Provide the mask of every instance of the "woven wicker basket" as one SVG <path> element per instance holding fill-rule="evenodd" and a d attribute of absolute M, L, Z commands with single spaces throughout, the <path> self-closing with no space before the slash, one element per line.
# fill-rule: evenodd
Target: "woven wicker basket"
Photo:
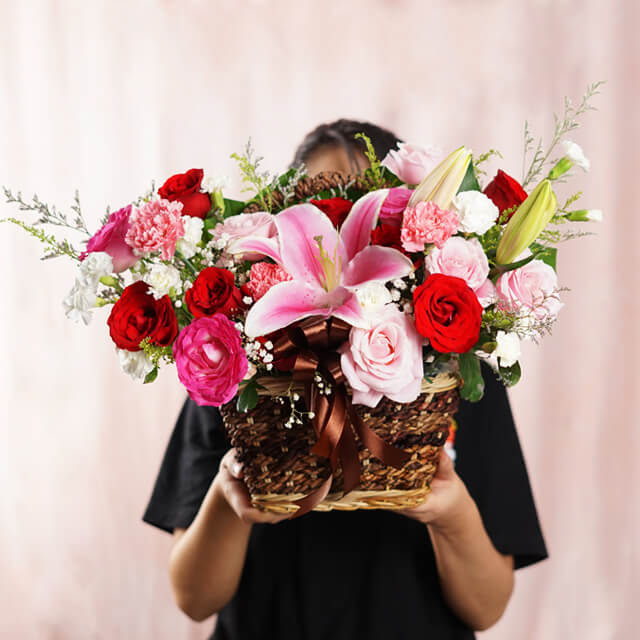
<path fill-rule="evenodd" d="M 447 438 L 453 417 L 458 407 L 458 380 L 454 375 L 440 374 L 431 382 L 423 381 L 422 393 L 415 402 L 401 404 L 383 398 L 375 409 L 354 404 L 355 410 L 365 424 L 388 443 L 410 453 L 410 460 L 399 469 L 384 464 L 369 452 L 361 441 L 357 441 L 360 470 L 360 483 L 357 489 L 344 495 L 341 469 L 334 474 L 328 496 L 313 508 L 320 511 L 386 508 L 399 509 L 412 507 L 423 502 L 429 493 L 431 480 L 437 469 L 440 452 Z M 243 465 L 243 476 L 254 505 L 262 510 L 281 514 L 297 511 L 296 501 L 318 489 L 332 473 L 329 460 L 310 452 L 318 439 L 309 420 L 288 429 L 284 424 L 288 410 L 276 401 L 274 396 L 284 393 L 291 384 L 291 379 L 264 379 L 265 387 L 257 406 L 248 413 L 238 413 L 233 402 L 221 407 L 227 433 Z"/>

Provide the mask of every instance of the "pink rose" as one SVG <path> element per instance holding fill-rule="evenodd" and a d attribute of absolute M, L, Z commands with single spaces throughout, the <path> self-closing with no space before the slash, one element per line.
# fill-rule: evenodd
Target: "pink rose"
<path fill-rule="evenodd" d="M 213 240 L 218 243 L 219 248 L 226 248 L 228 253 L 234 253 L 233 248 L 234 243 L 242 239 L 250 237 L 275 238 L 277 234 L 277 231 L 271 214 L 264 212 L 257 212 L 255 213 L 244 213 L 226 218 L 223 223 L 218 223 L 211 232 Z M 263 258 L 263 254 L 250 252 L 241 256 L 242 259 L 254 261 Z"/>
<path fill-rule="evenodd" d="M 383 395 L 397 402 L 409 402 L 415 400 L 420 392 L 423 373 L 422 345 L 423 339 L 416 330 L 411 317 L 401 312 L 393 305 L 386 305 L 380 313 L 376 314 L 374 323 L 369 329 L 351 328 L 349 341 L 340 347 L 342 370 L 353 391 L 353 402 L 375 408 Z"/>
<path fill-rule="evenodd" d="M 171 260 L 174 255 L 177 241 L 185 234 L 184 221 L 182 217 L 182 203 L 178 201 L 170 201 L 163 199 L 156 199 L 144 203 L 139 207 L 133 209 L 130 219 L 131 225 L 126 235 L 126 242 L 141 254 L 147 254 L 159 251 L 163 260 Z"/>
<path fill-rule="evenodd" d="M 475 291 L 486 282 L 489 272 L 489 266 L 487 258 L 479 241 L 475 238 L 468 240 L 461 237 L 451 237 L 440 248 L 436 247 L 432 248 L 425 259 L 425 268 L 431 273 L 438 273 L 458 277 L 464 280 L 471 289 Z"/>
<path fill-rule="evenodd" d="M 287 281 L 292 279 L 290 275 L 281 267 L 275 264 L 264 262 L 258 262 L 251 265 L 250 278 L 247 284 L 247 288 L 252 297 L 256 301 L 263 297 L 271 287 L 281 282 Z"/>
<path fill-rule="evenodd" d="M 506 272 L 499 277 L 496 283 L 496 289 L 499 305 L 508 311 L 530 310 L 533 316 L 538 320 L 543 320 L 548 317 L 555 318 L 563 305 L 558 298 L 558 283 L 557 276 L 552 267 L 540 260 L 533 260 L 527 264 L 519 268 Z"/>
<path fill-rule="evenodd" d="M 433 202 L 419 202 L 416 206 L 406 208 L 403 217 L 401 233 L 401 240 L 403 248 L 410 252 L 416 252 L 423 251 L 426 244 L 434 244 L 440 248 L 458 230 L 459 222 L 458 214 L 454 211 L 442 209 Z"/>
<path fill-rule="evenodd" d="M 111 213 L 106 223 L 92 237 L 88 242 L 86 250 L 79 257 L 81 262 L 91 253 L 96 252 L 105 252 L 112 257 L 114 273 L 119 273 L 133 266 L 139 259 L 125 240 L 130 224 L 131 204 Z"/>
<path fill-rule="evenodd" d="M 398 150 L 390 150 L 383 160 L 381 164 L 386 167 L 405 183 L 414 185 L 420 183 L 437 165 L 443 158 L 442 151 L 435 147 L 430 146 L 426 149 L 409 143 L 398 143 Z"/>
<path fill-rule="evenodd" d="M 474 291 L 482 307 L 485 308 L 496 302 L 497 298 L 496 290 L 494 284 L 488 277 L 481 286 Z"/>
<path fill-rule="evenodd" d="M 380 212 L 380 220 L 382 224 L 397 227 L 401 227 L 402 221 L 403 213 L 414 190 L 398 187 L 389 189 L 389 193 L 382 205 Z"/>
<path fill-rule="evenodd" d="M 229 401 L 236 395 L 240 381 L 246 376 L 248 369 L 248 361 L 242 345 L 240 334 L 232 321 L 222 314 L 218 313 L 212 316 L 198 318 L 182 330 L 173 344 L 173 352 L 179 379 L 187 389 L 191 397 L 198 405 L 219 406 Z"/>

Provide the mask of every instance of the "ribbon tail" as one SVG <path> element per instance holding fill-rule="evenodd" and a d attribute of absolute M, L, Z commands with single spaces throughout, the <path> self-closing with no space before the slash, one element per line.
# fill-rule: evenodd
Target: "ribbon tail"
<path fill-rule="evenodd" d="M 398 469 L 402 468 L 411 458 L 411 453 L 387 443 L 360 419 L 351 403 L 349 403 L 348 411 L 350 419 L 358 435 L 369 451 L 386 465 L 392 466 Z"/>
<path fill-rule="evenodd" d="M 343 475 L 343 492 L 346 494 L 355 489 L 360 483 L 360 463 L 356 441 L 351 425 L 347 423 L 344 427 L 339 444 L 340 459 Z"/>

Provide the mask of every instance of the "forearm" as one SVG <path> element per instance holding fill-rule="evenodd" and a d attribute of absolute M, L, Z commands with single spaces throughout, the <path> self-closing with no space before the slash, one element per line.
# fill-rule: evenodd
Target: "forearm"
<path fill-rule="evenodd" d="M 251 525 L 242 521 L 228 504 L 216 478 L 211 486 L 194 521 L 176 543 L 171 553 L 169 569 L 174 596 L 179 607 L 193 619 L 202 620 L 217 612 L 231 599 L 237 588 L 243 568 Z"/>
<path fill-rule="evenodd" d="M 434 550 L 439 577 L 444 596 L 451 609 L 474 630 L 481 630 L 490 627 L 500 618 L 505 609 L 513 589 L 513 561 L 511 556 L 504 556 L 496 550 L 487 534 L 474 501 L 466 492 L 461 504 L 459 513 L 445 523 L 432 523 L 427 525 Z"/>

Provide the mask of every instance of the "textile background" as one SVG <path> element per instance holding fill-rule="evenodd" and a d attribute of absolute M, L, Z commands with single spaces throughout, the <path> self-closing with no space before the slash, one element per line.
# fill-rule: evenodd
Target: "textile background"
<path fill-rule="evenodd" d="M 565 94 L 579 100 L 587 83 L 603 78 L 609 82 L 573 138 L 584 147 L 593 169 L 571 183 L 584 191 L 584 206 L 602 208 L 605 217 L 595 236 L 563 245 L 559 261 L 560 283 L 570 289 L 552 337 L 524 349 L 524 380 L 510 393 L 551 560 L 518 572 L 515 594 L 502 621 L 480 637 L 490 640 L 630 640 L 637 628 L 631 616 L 638 599 L 638 525 L 640 521 L 640 424 L 637 326 L 640 321 L 638 266 L 640 217 L 633 199 L 638 175 L 640 46 L 640 5 L 632 0 L 431 1 L 179 0 L 0 1 L 0 183 L 66 206 L 78 187 L 88 222 L 95 228 L 107 202 L 117 207 L 140 195 L 150 183 L 193 166 L 229 175 L 237 195 L 240 179 L 229 156 L 250 138 L 272 170 L 285 168 L 302 136 L 317 123 L 340 117 L 366 118 L 395 130 L 407 140 L 453 148 L 463 143 L 478 151 L 500 148 L 505 168 L 520 176 L 523 120 L 547 140 Z M 108 638 L 206 638 L 213 623 L 191 624 L 173 604 L 166 570 L 171 537 L 143 524 L 140 519 L 184 394 L 173 371 L 167 368 L 153 385 L 136 385 L 123 375 L 105 329 L 106 311 L 97 311 L 89 328 L 77 327 L 65 319 L 60 302 L 74 281 L 73 265 L 63 260 L 38 262 L 42 247 L 17 228 L 0 225 L 2 356 L 0 360 L 0 637 L 22 640 Z M 17 212 L 1 204 L 0 218 Z"/>

